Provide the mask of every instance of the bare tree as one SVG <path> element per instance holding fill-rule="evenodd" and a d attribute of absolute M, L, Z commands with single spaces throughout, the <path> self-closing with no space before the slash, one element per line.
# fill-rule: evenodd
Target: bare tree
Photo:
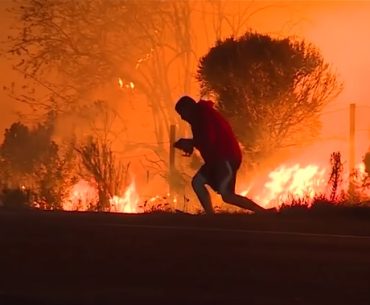
<path fill-rule="evenodd" d="M 22 94 L 14 92 L 13 97 L 27 104 L 35 110 L 41 109 L 59 111 L 80 111 L 81 104 L 89 104 L 91 100 L 86 97 L 90 92 L 108 84 L 115 85 L 119 77 L 127 84 L 134 86 L 135 91 L 144 95 L 153 115 L 153 125 L 159 146 L 167 139 L 169 123 L 178 123 L 177 116 L 173 116 L 173 103 L 178 94 L 185 93 L 190 94 L 192 90 L 191 81 L 200 55 L 195 48 L 195 43 L 207 33 L 209 44 L 225 35 L 237 34 L 246 27 L 248 19 L 262 8 L 252 9 L 252 3 L 239 4 L 238 14 L 228 14 L 226 10 L 227 1 L 200 1 L 107 0 L 80 1 L 68 0 L 17 0 L 12 12 L 21 21 L 17 34 L 9 39 L 10 51 L 19 61 L 15 68 L 22 72 L 33 84 L 24 86 Z M 193 14 L 199 10 L 208 12 L 203 26 L 199 27 L 198 15 Z M 38 85 L 49 93 L 40 97 L 35 89 Z"/>
<path fill-rule="evenodd" d="M 79 175 L 86 180 L 93 180 L 97 187 L 99 200 L 97 204 L 96 209 L 100 211 L 109 210 L 110 206 L 110 200 L 114 195 L 122 194 L 128 185 L 128 177 L 129 163 L 125 164 L 117 158 L 117 154 L 114 151 L 114 144 L 120 136 L 120 130 L 116 123 L 120 123 L 119 114 L 109 107 L 106 102 L 99 100 L 84 108 L 84 118 L 88 125 L 89 134 L 84 139 L 82 143 L 75 145 L 75 150 L 78 154 L 81 160 L 82 168 Z"/>
<path fill-rule="evenodd" d="M 191 75 L 190 70 L 196 61 L 192 48 L 190 32 L 191 9 L 188 1 L 150 1 L 104 0 L 84 1 L 62 0 L 51 1 L 41 0 L 21 0 L 13 11 L 20 19 L 22 25 L 19 29 L 18 35 L 10 39 L 11 47 L 10 52 L 20 59 L 16 68 L 23 72 L 25 76 L 37 82 L 49 91 L 49 96 L 42 101 L 33 97 L 31 88 L 23 95 L 18 95 L 17 99 L 27 103 L 33 107 L 41 105 L 45 108 L 50 107 L 59 110 L 71 109 L 75 111 L 83 103 L 90 103 L 86 97 L 88 93 L 106 84 L 116 84 L 118 77 L 134 86 L 135 90 L 144 94 L 152 110 L 155 133 L 160 144 L 168 133 L 169 123 L 177 120 L 172 115 L 173 91 L 189 92 Z"/>

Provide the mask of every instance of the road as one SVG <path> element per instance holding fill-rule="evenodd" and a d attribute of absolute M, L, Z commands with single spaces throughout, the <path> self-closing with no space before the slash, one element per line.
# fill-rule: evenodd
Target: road
<path fill-rule="evenodd" d="M 0 304 L 16 305 L 31 304 L 79 304 L 238 304 L 284 305 L 291 304 L 344 304 L 353 305 L 370 304 L 370 218 L 356 216 L 340 217 L 268 215 L 219 215 L 215 217 L 165 214 L 137 215 L 49 212 L 24 212 L 0 210 Z"/>

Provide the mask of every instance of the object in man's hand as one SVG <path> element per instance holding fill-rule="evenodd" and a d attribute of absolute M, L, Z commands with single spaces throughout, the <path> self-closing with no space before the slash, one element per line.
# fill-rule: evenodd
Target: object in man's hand
<path fill-rule="evenodd" d="M 183 151 L 185 153 L 184 156 L 190 156 L 193 152 L 194 149 L 192 139 L 187 139 L 181 138 L 176 142 L 174 143 L 174 147 L 179 149 Z"/>

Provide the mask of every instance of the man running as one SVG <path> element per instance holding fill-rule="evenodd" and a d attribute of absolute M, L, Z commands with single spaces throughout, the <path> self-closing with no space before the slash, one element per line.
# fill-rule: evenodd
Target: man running
<path fill-rule="evenodd" d="M 175 109 L 184 121 L 188 122 L 191 126 L 193 138 L 189 139 L 180 138 L 174 145 L 174 147 L 180 149 L 189 157 L 193 152 L 194 148 L 198 149 L 205 163 L 192 179 L 192 186 L 202 206 L 207 214 L 213 214 L 214 212 L 209 193 L 205 186 L 206 184 L 221 195 L 224 202 L 255 212 L 263 212 L 265 209 L 249 199 L 235 193 L 236 175 L 242 160 L 242 153 L 238 142 L 229 124 L 217 110 L 213 108 L 213 102 L 209 101 L 201 100 L 197 102 L 192 98 L 188 96 L 182 96 L 176 104 Z"/>

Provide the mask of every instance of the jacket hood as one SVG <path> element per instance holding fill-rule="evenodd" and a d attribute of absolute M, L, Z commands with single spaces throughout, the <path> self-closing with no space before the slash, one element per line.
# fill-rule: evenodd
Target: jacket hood
<path fill-rule="evenodd" d="M 213 108 L 214 106 L 214 102 L 213 102 L 210 100 L 201 100 L 197 103 L 201 106 L 205 106 Z"/>

